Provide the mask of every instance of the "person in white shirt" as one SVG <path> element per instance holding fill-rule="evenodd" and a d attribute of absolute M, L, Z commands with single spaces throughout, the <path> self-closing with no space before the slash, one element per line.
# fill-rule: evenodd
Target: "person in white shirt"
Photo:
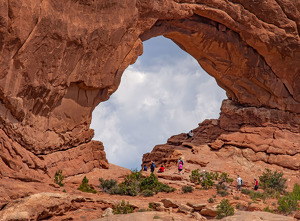
<path fill-rule="evenodd" d="M 237 177 L 237 192 L 241 191 L 242 181 L 241 177 L 238 175 L 237 174 L 238 179 Z"/>

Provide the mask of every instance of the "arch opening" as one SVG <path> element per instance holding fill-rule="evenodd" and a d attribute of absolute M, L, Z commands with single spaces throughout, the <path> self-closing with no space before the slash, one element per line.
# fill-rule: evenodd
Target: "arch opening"
<path fill-rule="evenodd" d="M 198 126 L 204 119 L 211 118 L 218 118 L 222 100 L 226 98 L 225 91 L 218 86 L 214 78 L 210 76 L 205 72 L 194 58 L 181 49 L 169 39 L 160 36 L 148 40 L 144 42 L 144 51 L 143 55 L 139 57 L 135 64 L 128 67 L 123 74 L 121 83 L 117 91 L 111 96 L 109 100 L 98 105 L 93 112 L 91 127 L 95 130 L 95 134 L 94 139 L 103 141 L 108 162 L 131 169 L 140 167 L 143 154 L 152 150 L 155 145 L 165 143 L 169 137 L 175 134 L 184 133 Z"/>

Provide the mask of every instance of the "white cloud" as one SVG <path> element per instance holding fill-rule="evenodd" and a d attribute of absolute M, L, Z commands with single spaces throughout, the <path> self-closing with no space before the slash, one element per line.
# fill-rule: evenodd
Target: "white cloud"
<path fill-rule="evenodd" d="M 93 113 L 93 117 L 91 126 L 95 131 L 95 135 L 94 139 L 101 140 L 104 144 L 108 160 L 112 163 L 129 168 L 140 168 L 142 158 L 142 154 L 151 151 L 156 144 L 165 143 L 170 136 L 196 128 L 198 124 L 207 118 L 218 118 L 221 102 L 225 97 L 225 92 L 217 86 L 215 80 L 202 70 L 197 62 L 190 56 L 185 53 L 180 52 L 181 49 L 177 48 L 180 53 L 174 54 L 169 54 L 168 50 L 155 55 L 151 54 L 144 55 L 138 59 L 137 63 L 127 68 L 123 75 L 119 89 L 114 93 L 108 101 L 100 104 Z M 150 43 L 144 44 L 145 52 L 153 47 Z M 167 49 L 174 50 L 173 45 L 168 45 Z M 160 39 L 160 41 L 165 41 L 165 39 Z M 151 45 L 147 48 L 147 44 Z"/>

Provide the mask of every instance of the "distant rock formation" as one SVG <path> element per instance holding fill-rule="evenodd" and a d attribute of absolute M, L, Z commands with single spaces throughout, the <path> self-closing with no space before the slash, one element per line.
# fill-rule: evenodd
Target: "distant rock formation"
<path fill-rule="evenodd" d="M 300 180 L 299 174 L 300 166 L 300 119 L 298 114 L 267 108 L 245 107 L 238 104 L 230 100 L 224 100 L 221 109 L 221 114 L 219 120 L 206 120 L 193 130 L 194 136 L 191 138 L 187 138 L 186 134 L 181 134 L 170 137 L 166 144 L 158 145 L 149 153 L 144 154 L 143 159 L 143 164 L 150 165 L 153 160 L 159 165 L 162 164 L 169 168 L 177 164 L 179 157 L 183 158 L 185 162 L 185 170 L 190 171 L 196 169 L 204 169 L 209 172 L 212 171 L 225 172 L 232 175 L 241 175 L 245 181 L 247 181 L 250 187 L 254 177 L 261 176 L 265 169 L 282 171 L 289 180 L 288 184 L 291 189 L 296 181 L 298 184 Z"/>
<path fill-rule="evenodd" d="M 26 180 L 48 178 L 53 176 L 55 170 L 63 167 L 69 175 L 87 172 L 94 167 L 108 167 L 102 143 L 92 141 L 93 131 L 89 128 L 93 109 L 101 102 L 107 100 L 114 91 L 118 88 L 123 71 L 142 54 L 142 41 L 158 35 L 162 35 L 173 40 L 177 45 L 194 57 L 205 70 L 216 79 L 219 85 L 226 90 L 228 97 L 246 111 L 241 117 L 235 110 L 223 110 L 226 119 L 226 111 L 234 113 L 229 120 L 239 118 L 239 128 L 235 128 L 234 133 L 229 133 L 233 128 L 229 125 L 222 125 L 221 129 L 228 132 L 222 134 L 211 144 L 211 148 L 218 149 L 227 145 L 241 145 L 252 151 L 252 157 L 257 158 L 268 156 L 265 161 L 289 168 L 299 168 L 299 143 L 294 142 L 299 133 L 300 95 L 300 41 L 299 37 L 300 23 L 300 2 L 293 0 L 274 0 L 264 1 L 232 0 L 228 1 L 216 0 L 127 0 L 120 1 L 88 0 L 45 0 L 41 1 L 31 0 L 21 1 L 0 1 L 0 119 L 1 123 L 0 132 L 1 146 L 0 167 L 2 176 Z M 267 113 L 278 115 L 278 121 L 272 129 L 265 128 L 265 121 L 242 128 L 242 124 L 255 121 L 257 109 Z M 261 132 L 268 141 L 255 139 Z M 281 122 L 288 127 L 280 127 Z"/>

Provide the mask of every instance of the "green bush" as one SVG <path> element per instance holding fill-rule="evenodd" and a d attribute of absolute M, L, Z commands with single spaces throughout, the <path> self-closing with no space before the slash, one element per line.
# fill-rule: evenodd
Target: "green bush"
<path fill-rule="evenodd" d="M 199 169 L 196 169 L 195 171 L 194 169 L 189 177 L 191 182 L 196 184 L 200 184 L 201 183 L 201 179 L 202 175 L 201 177 L 202 174 L 199 173 Z"/>
<path fill-rule="evenodd" d="M 289 214 L 298 209 L 298 202 L 297 195 L 295 195 L 292 193 L 288 193 L 287 195 L 282 197 L 278 199 L 278 210 L 287 214 Z"/>
<path fill-rule="evenodd" d="M 227 183 L 232 183 L 233 181 L 233 179 L 228 177 L 228 174 L 225 172 L 223 172 L 220 176 L 220 180 Z"/>
<path fill-rule="evenodd" d="M 117 207 L 113 209 L 113 213 L 116 214 L 124 214 L 133 213 L 134 210 L 132 206 L 130 206 L 129 202 L 126 203 L 123 199 L 122 202 L 116 206 Z"/>
<path fill-rule="evenodd" d="M 215 199 L 211 198 L 209 198 L 208 201 L 210 203 L 214 203 L 215 201 Z"/>
<path fill-rule="evenodd" d="M 255 200 L 256 202 L 257 198 L 263 199 L 261 200 L 265 201 L 267 197 L 267 193 L 263 192 L 265 193 L 261 193 L 256 191 L 251 190 L 249 195 L 254 202 Z"/>
<path fill-rule="evenodd" d="M 109 179 L 104 180 L 103 178 L 99 178 L 100 184 L 100 189 L 101 187 L 103 191 L 107 193 L 110 193 L 110 190 L 116 186 L 117 185 L 117 181 L 112 179 L 109 180 Z"/>
<path fill-rule="evenodd" d="M 221 195 L 223 197 L 227 196 L 229 193 L 225 190 L 217 190 L 217 194 Z"/>
<path fill-rule="evenodd" d="M 214 183 L 210 176 L 206 176 L 208 177 L 204 178 L 201 184 L 203 189 L 208 189 L 212 187 L 213 187 Z"/>
<path fill-rule="evenodd" d="M 194 191 L 194 188 L 191 186 L 183 186 L 182 189 L 183 192 L 186 193 L 190 193 Z"/>
<path fill-rule="evenodd" d="M 300 184 L 299 186 L 296 182 L 294 185 L 292 194 L 298 199 L 296 200 L 300 200 Z"/>
<path fill-rule="evenodd" d="M 63 185 L 64 187 L 64 185 L 63 181 L 64 177 L 62 174 L 62 170 L 57 170 L 59 171 L 56 171 L 54 178 L 54 183 L 55 183 L 62 187 Z"/>
<path fill-rule="evenodd" d="M 229 200 L 227 199 L 223 199 L 217 207 L 217 217 L 215 218 L 220 219 L 221 219 L 221 218 L 229 216 L 234 215 L 234 209 L 229 202 Z"/>
<path fill-rule="evenodd" d="M 248 189 L 241 189 L 241 193 L 243 194 L 250 195 L 251 191 Z"/>
<path fill-rule="evenodd" d="M 152 190 L 150 190 L 146 189 L 142 191 L 141 194 L 142 196 L 147 197 L 153 196 L 154 194 Z"/>
<path fill-rule="evenodd" d="M 273 193 L 277 191 L 281 193 L 284 193 L 286 188 L 285 182 L 286 184 L 286 180 L 287 179 L 283 178 L 283 173 L 275 171 L 273 173 L 271 170 L 267 169 L 266 170 L 261 177 L 260 175 L 259 177 L 260 183 L 260 187 L 265 191 L 269 193 Z"/>
<path fill-rule="evenodd" d="M 147 189 L 150 190 L 154 191 L 156 193 L 161 192 L 165 192 L 169 193 L 170 192 L 174 192 L 175 190 L 175 188 L 173 188 L 165 184 L 160 183 L 154 173 L 151 173 L 150 176 L 145 178 L 141 180 L 140 184 L 140 188 L 142 191 Z"/>
<path fill-rule="evenodd" d="M 149 177 L 143 178 L 142 177 L 141 172 L 134 171 L 133 170 L 131 174 L 126 176 L 123 182 L 117 185 L 116 181 L 110 180 L 104 180 L 100 178 L 99 180 L 101 183 L 102 189 L 106 188 L 107 190 L 108 188 L 108 193 L 113 194 L 124 195 L 137 196 L 140 192 L 141 194 L 142 195 L 148 195 L 154 192 L 157 194 L 159 192 L 174 192 L 176 189 L 169 186 L 158 181 L 157 177 L 152 173 Z M 148 190 L 145 192 L 143 191 Z"/>
<path fill-rule="evenodd" d="M 264 211 L 267 212 L 273 213 L 275 212 L 268 207 L 270 206 L 268 206 L 264 208 Z"/>
<path fill-rule="evenodd" d="M 97 193 L 97 191 L 90 187 L 88 184 L 89 181 L 88 180 L 86 177 L 87 176 L 85 176 L 82 181 L 82 183 L 78 189 L 79 190 L 83 191 L 81 192 Z"/>
<path fill-rule="evenodd" d="M 217 172 L 210 172 L 210 176 L 211 176 L 213 180 L 218 180 L 219 176 L 219 173 Z"/>

